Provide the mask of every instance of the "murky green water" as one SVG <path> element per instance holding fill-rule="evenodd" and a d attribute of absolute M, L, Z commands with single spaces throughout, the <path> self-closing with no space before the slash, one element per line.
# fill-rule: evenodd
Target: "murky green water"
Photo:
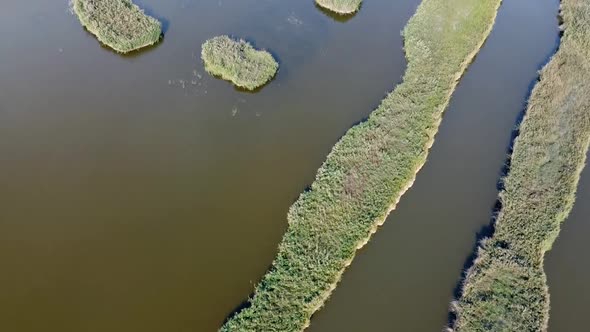
<path fill-rule="evenodd" d="M 401 77 L 405 66 L 400 32 L 419 1 L 368 0 L 358 15 L 344 22 L 336 20 L 314 7 L 313 1 L 289 0 L 141 0 L 135 1 L 164 22 L 166 34 L 163 43 L 147 51 L 123 57 L 101 47 L 68 10 L 67 1 L 30 1 L 4 0 L 0 12 L 0 31 L 4 31 L 0 51 L 0 240 L 0 330 L 14 332 L 162 332 L 215 331 L 231 311 L 247 297 L 272 260 L 286 225 L 286 210 L 310 182 L 333 144 L 350 126 L 364 118 Z M 202 41 L 223 33 L 251 40 L 257 47 L 271 50 L 282 64 L 276 79 L 256 94 L 238 92 L 229 84 L 205 74 L 199 57 Z"/>

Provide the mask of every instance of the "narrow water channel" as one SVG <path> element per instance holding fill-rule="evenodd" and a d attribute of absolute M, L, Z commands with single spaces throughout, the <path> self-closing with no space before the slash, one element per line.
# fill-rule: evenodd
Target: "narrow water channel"
<path fill-rule="evenodd" d="M 554 51 L 558 41 L 558 0 L 505 0 L 500 9 L 493 32 L 457 88 L 443 121 L 427 163 L 417 177 L 416 183 L 401 200 L 400 204 L 365 248 L 360 251 L 325 307 L 314 316 L 309 330 L 314 332 L 399 331 L 427 332 L 440 331 L 448 320 L 448 306 L 467 259 L 473 251 L 477 233 L 489 225 L 493 206 L 497 197 L 497 184 L 513 130 L 538 71 Z"/>
<path fill-rule="evenodd" d="M 400 32 L 420 0 L 368 0 L 357 15 L 343 22 L 318 11 L 312 0 L 134 0 L 164 24 L 165 39 L 154 48 L 123 57 L 101 47 L 68 10 L 67 1 L 3 0 L 0 12 L 0 31 L 4 31 L 0 52 L 0 331 L 23 332 L 196 332 L 216 331 L 230 312 L 249 295 L 270 264 L 285 229 L 287 209 L 310 182 L 333 145 L 350 126 L 366 117 L 401 77 L 405 68 Z M 244 93 L 204 73 L 199 56 L 202 42 L 220 33 L 246 39 L 276 55 L 281 65 L 277 78 L 257 93 Z"/>
<path fill-rule="evenodd" d="M 545 270 L 547 274 L 550 294 L 550 307 L 549 332 L 587 331 L 590 324 L 590 318 L 588 314 L 588 303 L 590 303 L 590 258 L 588 254 L 588 239 L 590 235 L 590 168 L 586 165 L 579 183 L 576 202 L 571 213 L 562 226 L 560 234 L 551 251 L 547 253 L 545 263 Z"/>

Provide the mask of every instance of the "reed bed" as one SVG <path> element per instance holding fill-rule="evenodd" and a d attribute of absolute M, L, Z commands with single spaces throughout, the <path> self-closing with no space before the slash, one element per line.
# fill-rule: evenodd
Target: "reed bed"
<path fill-rule="evenodd" d="M 543 267 L 544 256 L 558 235 L 561 224 L 570 212 L 575 199 L 575 193 L 590 141 L 590 38 L 590 3 L 586 0 L 562 0 L 561 16 L 564 30 L 559 50 L 541 73 L 540 79 L 533 91 L 511 155 L 509 174 L 503 179 L 503 189 L 500 194 L 501 209 L 494 223 L 494 235 L 480 243 L 473 266 L 466 272 L 461 296 L 451 305 L 456 318 L 449 329 L 459 332 L 495 332 L 506 331 L 533 332 L 546 331 L 549 317 L 549 296 L 546 276 Z"/>
<path fill-rule="evenodd" d="M 275 75 L 279 66 L 277 62 L 268 51 L 254 49 L 254 47 L 244 40 L 234 40 L 227 36 L 219 36 L 208 40 L 202 45 L 202 58 L 204 62 L 206 71 L 211 74 L 230 81 L 237 86 L 249 90 L 253 90 L 262 86 L 271 80 Z"/>
<path fill-rule="evenodd" d="M 351 263 L 357 249 L 363 246 L 397 203 L 401 196 L 412 184 L 419 169 L 423 166 L 441 121 L 442 115 L 459 80 L 491 31 L 501 0 L 424 0 L 403 31 L 408 66 L 402 83 L 382 101 L 366 121 L 351 128 L 336 144 L 319 170 L 310 189 L 302 194 L 290 209 L 287 217 L 288 229 L 279 246 L 278 253 L 270 269 L 257 286 L 246 307 L 228 320 L 220 331 L 301 331 L 307 327 L 313 313 L 321 307 L 337 284 L 346 267 Z"/>
<path fill-rule="evenodd" d="M 321 7 L 331 11 L 338 14 L 345 15 L 351 15 L 359 10 L 362 2 L 362 0 L 316 0 L 316 3 Z"/>
<path fill-rule="evenodd" d="M 100 42 L 116 51 L 120 53 L 127 53 L 157 43 L 160 39 L 162 35 L 161 23 L 153 17 L 147 15 L 136 5 L 129 0 L 72 0 L 72 4 L 73 10 L 79 19 L 82 25 L 90 32 L 97 37 Z"/>

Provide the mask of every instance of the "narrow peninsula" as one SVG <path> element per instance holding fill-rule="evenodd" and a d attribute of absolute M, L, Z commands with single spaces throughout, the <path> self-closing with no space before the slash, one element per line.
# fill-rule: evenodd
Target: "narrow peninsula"
<path fill-rule="evenodd" d="M 253 90 L 262 86 L 270 81 L 275 75 L 279 66 L 277 62 L 268 51 L 254 49 L 254 47 L 244 40 L 234 40 L 227 36 L 220 36 L 207 40 L 202 46 L 202 59 L 204 62 L 206 71 L 213 75 L 232 82 L 235 86 L 249 90 Z"/>
<path fill-rule="evenodd" d="M 560 230 L 560 226 L 571 210 L 590 140 L 590 2 L 586 0 L 562 0 L 561 11 L 563 33 L 560 48 L 546 67 L 542 70 L 540 79 L 533 91 L 518 136 L 515 141 L 508 174 L 503 181 L 504 187 L 500 194 L 501 209 L 495 221 L 493 235 L 480 243 L 473 266 L 466 272 L 462 293 L 451 307 L 456 318 L 449 329 L 458 332 L 513 331 L 541 332 L 546 331 L 549 318 L 549 297 L 547 281 L 543 266 L 545 252 L 550 249 Z"/>
<path fill-rule="evenodd" d="M 161 23 L 153 17 L 147 15 L 136 5 L 129 0 L 72 0 L 73 9 L 83 26 L 90 32 L 97 37 L 98 40 L 107 46 L 120 53 L 127 53 L 148 46 L 155 44 L 160 40 L 162 33 Z"/>
<path fill-rule="evenodd" d="M 491 31 L 501 0 L 424 0 L 403 31 L 408 66 L 401 84 L 380 103 L 367 120 L 351 128 L 336 144 L 319 170 L 310 189 L 302 194 L 290 209 L 287 217 L 288 229 L 279 246 L 278 253 L 270 269 L 257 286 L 254 295 L 244 309 L 234 315 L 221 328 L 221 332 L 264 331 L 302 331 L 309 325 L 312 314 L 322 306 L 355 256 L 355 252 L 366 243 L 413 182 L 417 173 L 423 165 L 451 96 L 458 82 Z"/>

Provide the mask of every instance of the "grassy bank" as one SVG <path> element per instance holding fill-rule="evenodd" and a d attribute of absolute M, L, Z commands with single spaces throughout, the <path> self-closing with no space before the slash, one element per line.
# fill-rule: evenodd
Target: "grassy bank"
<path fill-rule="evenodd" d="M 162 33 L 160 22 L 153 18 L 143 13 L 143 11 L 129 0 L 72 0 L 72 4 L 74 11 L 82 24 L 86 29 L 97 37 L 99 41 L 120 53 L 127 53 L 158 42 Z"/>
<path fill-rule="evenodd" d="M 233 82 L 236 86 L 250 90 L 253 90 L 265 84 L 273 78 L 278 69 L 278 63 L 269 52 L 261 50 L 254 49 L 250 44 L 243 40 L 236 41 L 226 36 L 219 36 L 208 40 L 202 45 L 202 58 L 204 62 L 206 70 L 211 74 Z"/>
<path fill-rule="evenodd" d="M 403 31 L 408 66 L 402 83 L 384 99 L 368 120 L 350 129 L 334 147 L 319 170 L 310 190 L 302 194 L 288 212 L 289 227 L 279 247 L 278 254 L 271 268 L 258 285 L 248 307 L 229 319 L 220 331 L 300 331 L 308 325 L 311 315 L 321 307 L 339 280 L 344 270 L 354 257 L 356 250 L 365 244 L 371 235 L 395 206 L 401 195 L 411 186 L 418 171 L 423 165 L 440 123 L 442 114 L 458 81 L 490 32 L 499 4 L 499 0 L 424 0 Z"/>
<path fill-rule="evenodd" d="M 457 317 L 453 327 L 455 331 L 473 332 L 492 331 L 546 331 L 549 309 L 549 297 L 545 274 L 543 270 L 543 258 L 546 251 L 550 249 L 559 231 L 561 222 L 566 218 L 573 204 L 580 173 L 584 165 L 590 137 L 590 34 L 590 3 L 586 0 L 562 0 L 562 17 L 565 29 L 559 50 L 542 72 L 540 81 L 533 90 L 525 116 L 520 128 L 520 133 L 515 142 L 508 176 L 504 180 L 504 189 L 499 196 L 502 206 L 495 223 L 495 234 L 481 243 L 473 267 L 467 271 L 461 297 L 452 305 Z"/>
<path fill-rule="evenodd" d="M 347 15 L 352 14 L 359 10 L 362 0 L 316 0 L 316 3 L 320 6 L 338 14 Z"/>

